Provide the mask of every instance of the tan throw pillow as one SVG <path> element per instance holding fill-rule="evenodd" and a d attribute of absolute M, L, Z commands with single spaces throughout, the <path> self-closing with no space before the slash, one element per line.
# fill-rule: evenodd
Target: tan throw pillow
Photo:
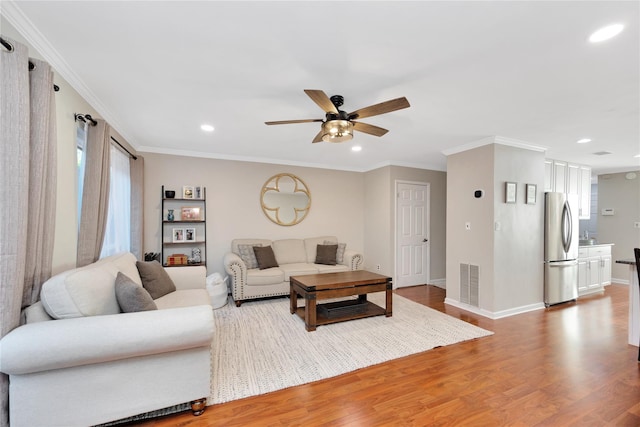
<path fill-rule="evenodd" d="M 315 264 L 333 265 L 337 265 L 336 257 L 338 246 L 337 244 L 323 245 L 318 244 L 317 248 Z"/>
<path fill-rule="evenodd" d="M 260 270 L 279 266 L 275 258 L 275 255 L 271 246 L 264 247 L 254 247 L 253 250 L 254 250 L 258 266 Z"/>
<path fill-rule="evenodd" d="M 160 263 L 154 260 L 155 261 L 145 262 L 137 261 L 136 263 L 144 289 L 146 289 L 154 300 L 163 296 L 176 290 L 175 285 Z"/>
<path fill-rule="evenodd" d="M 157 307 L 149 292 L 122 273 L 118 272 L 115 282 L 115 290 L 116 298 L 121 309 L 125 313 L 142 311 L 157 310 Z"/>
<path fill-rule="evenodd" d="M 258 247 L 262 247 L 262 244 L 238 244 L 238 254 L 248 269 L 253 269 L 258 268 L 258 264 L 256 258 L 253 248 L 257 246 Z"/>
<path fill-rule="evenodd" d="M 344 260 L 344 255 L 346 247 L 346 243 L 337 243 L 338 247 L 336 255 L 336 260 L 337 264 L 342 264 Z M 336 244 L 336 243 L 329 241 L 324 240 L 324 244 L 327 245 L 331 245 Z"/>

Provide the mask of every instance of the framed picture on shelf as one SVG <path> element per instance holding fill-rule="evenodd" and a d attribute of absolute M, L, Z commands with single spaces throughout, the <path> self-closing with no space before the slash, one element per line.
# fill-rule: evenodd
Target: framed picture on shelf
<path fill-rule="evenodd" d="M 195 186 L 194 189 L 193 196 L 194 194 L 194 199 L 203 199 L 204 197 L 204 187 L 199 185 L 197 186 Z"/>
<path fill-rule="evenodd" d="M 517 189 L 517 184 L 514 182 L 506 182 L 505 187 L 505 202 L 508 203 L 516 203 Z"/>
<path fill-rule="evenodd" d="M 173 228 L 172 230 L 173 242 L 184 242 L 185 240 L 185 229 L 181 228 Z"/>
<path fill-rule="evenodd" d="M 182 198 L 185 199 L 193 199 L 194 197 L 194 187 L 192 186 L 183 186 L 183 193 Z"/>
<path fill-rule="evenodd" d="M 199 207 L 182 207 L 181 210 L 181 220 L 184 221 L 197 221 L 201 220 L 201 211 L 200 213 L 201 208 Z"/>
<path fill-rule="evenodd" d="M 194 228 L 186 228 L 184 229 L 185 237 L 185 241 L 191 242 L 195 242 L 196 240 L 196 229 Z"/>
<path fill-rule="evenodd" d="M 536 184 L 526 184 L 526 203 L 528 204 L 532 204 L 532 205 L 536 204 L 536 194 L 537 188 Z"/>

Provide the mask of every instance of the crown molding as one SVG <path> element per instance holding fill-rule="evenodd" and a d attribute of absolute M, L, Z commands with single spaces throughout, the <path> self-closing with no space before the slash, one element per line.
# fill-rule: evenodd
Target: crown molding
<path fill-rule="evenodd" d="M 473 142 L 441 151 L 446 156 L 451 155 L 466 151 L 483 146 L 493 144 L 497 144 L 515 147 L 538 152 L 546 152 L 548 148 L 546 147 L 533 145 L 521 140 L 499 136 L 489 136 Z"/>

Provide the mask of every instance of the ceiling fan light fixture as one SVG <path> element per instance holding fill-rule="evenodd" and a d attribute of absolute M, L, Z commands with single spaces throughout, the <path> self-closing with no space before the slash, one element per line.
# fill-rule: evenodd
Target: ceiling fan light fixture
<path fill-rule="evenodd" d="M 353 139 L 353 123 L 347 120 L 332 120 L 323 122 L 322 127 L 323 134 L 322 135 L 322 140 L 326 142 L 330 142 L 337 143 L 347 141 Z"/>

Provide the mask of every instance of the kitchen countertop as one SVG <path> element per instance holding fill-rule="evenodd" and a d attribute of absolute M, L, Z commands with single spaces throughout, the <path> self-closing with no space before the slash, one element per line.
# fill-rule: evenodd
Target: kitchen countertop
<path fill-rule="evenodd" d="M 612 246 L 616 244 L 610 243 L 599 243 L 597 244 L 593 244 L 579 245 L 579 248 L 588 248 L 593 247 L 608 246 Z"/>

